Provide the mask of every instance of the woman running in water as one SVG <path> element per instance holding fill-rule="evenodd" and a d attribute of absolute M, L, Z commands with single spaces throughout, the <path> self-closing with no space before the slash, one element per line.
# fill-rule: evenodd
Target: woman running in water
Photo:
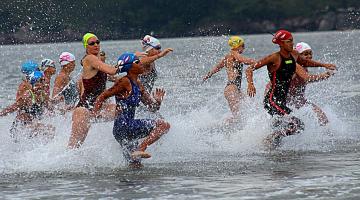
<path fill-rule="evenodd" d="M 31 85 L 29 80 L 30 74 L 32 74 L 34 71 L 39 70 L 39 66 L 38 65 L 35 61 L 31 60 L 29 60 L 25 62 L 21 65 L 21 72 L 25 75 L 23 79 L 23 80 L 18 87 L 16 95 L 16 100 L 22 96 L 23 94 L 24 93 L 30 89 L 31 89 Z"/>
<path fill-rule="evenodd" d="M 79 89 L 76 83 L 72 80 L 70 76 L 73 71 L 74 71 L 75 67 L 75 56 L 72 54 L 68 52 L 62 52 L 59 58 L 59 62 L 61 66 L 61 70 L 59 74 L 56 76 L 52 95 L 53 100 L 57 103 L 61 102 L 63 101 L 68 108 L 69 109 L 75 107 L 79 99 Z"/>
<path fill-rule="evenodd" d="M 146 55 L 139 59 L 144 67 L 144 73 L 139 77 L 141 82 L 145 88 L 150 94 L 158 76 L 154 61 L 160 58 L 165 56 L 169 53 L 173 51 L 173 49 L 169 48 L 167 48 L 162 51 L 161 50 L 161 45 L 159 41 L 159 40 L 154 37 L 147 35 L 146 35 L 141 42 L 143 50 L 147 53 Z"/>
<path fill-rule="evenodd" d="M 119 72 L 119 68 L 109 65 L 101 61 L 98 55 L 100 50 L 100 40 L 94 34 L 90 33 L 86 33 L 83 37 L 83 45 L 86 50 L 86 54 L 83 58 L 81 62 L 83 67 L 82 74 L 82 80 L 83 90 L 78 104 L 76 109 L 74 110 L 72 120 L 72 132 L 69 140 L 68 147 L 71 148 L 76 148 L 80 147 L 83 143 L 85 139 L 90 128 L 90 112 L 93 108 L 95 100 L 106 88 L 107 74 L 113 75 Z M 103 111 L 98 117 L 107 120 L 111 120 L 115 118 L 116 106 L 115 104 L 110 104 L 110 103 L 103 106 Z"/>
<path fill-rule="evenodd" d="M 50 97 L 50 84 L 51 78 L 56 72 L 55 62 L 53 60 L 49 59 L 44 59 L 41 61 L 41 65 L 38 69 L 44 73 L 45 81 L 45 91 L 48 97 Z"/>
<path fill-rule="evenodd" d="M 163 134 L 167 133 L 170 127 L 170 124 L 161 119 L 157 120 L 145 119 L 135 119 L 135 113 L 136 109 L 139 105 L 140 101 L 144 103 L 150 110 L 154 111 L 159 110 L 165 93 L 165 91 L 161 89 L 156 89 L 152 99 L 138 78 L 140 74 L 144 73 L 144 68 L 136 55 L 132 53 L 123 53 L 118 60 L 118 64 L 121 68 L 121 72 L 126 72 L 127 75 L 117 80 L 111 88 L 103 92 L 96 100 L 93 112 L 96 117 L 104 102 L 110 97 L 115 96 L 117 108 L 123 111 L 119 114 L 118 114 L 114 123 L 113 132 L 115 139 L 119 142 L 123 149 L 124 156 L 129 163 L 131 167 L 141 167 L 140 158 L 148 158 L 152 156 L 149 153 L 145 151 L 147 147 L 159 139 Z M 144 138 L 144 140 L 138 145 L 138 141 Z"/>
<path fill-rule="evenodd" d="M 0 112 L 0 116 L 5 116 L 10 113 L 17 111 L 17 115 L 10 130 L 12 136 L 17 141 L 18 132 L 20 133 L 27 129 L 27 130 L 31 131 L 27 138 L 32 138 L 39 135 L 46 135 L 52 138 L 54 135 L 54 127 L 49 125 L 45 125 L 39 122 L 44 112 L 45 108 L 48 108 L 48 97 L 45 92 L 45 78 L 42 72 L 36 71 L 29 75 L 29 80 L 31 87 L 18 98 L 15 103 Z"/>
<path fill-rule="evenodd" d="M 319 120 L 320 125 L 326 125 L 328 122 L 328 118 L 327 118 L 325 113 L 321 110 L 321 108 L 316 105 L 315 104 L 308 101 L 305 97 L 305 91 L 307 83 L 309 83 L 297 75 L 295 74 L 291 81 L 289 90 L 288 99 L 288 104 L 295 107 L 297 109 L 301 108 L 302 107 L 307 104 L 312 106 L 314 111 L 316 114 Z M 307 60 L 311 60 L 312 58 L 313 53 L 311 48 L 308 44 L 304 42 L 301 42 L 296 44 L 295 48 L 296 50 L 302 58 Z M 304 68 L 308 73 L 308 70 L 305 66 Z M 316 80 L 312 82 L 315 82 L 319 80 Z"/>
<path fill-rule="evenodd" d="M 241 82 L 242 78 L 243 64 L 248 64 L 246 65 L 254 64 L 255 60 L 245 57 L 241 55 L 245 48 L 244 39 L 238 36 L 233 36 L 229 39 L 228 43 L 231 49 L 229 53 L 220 61 L 220 63 L 215 66 L 203 79 L 205 81 L 209 78 L 214 74 L 218 72 L 225 67 L 227 72 L 228 80 L 227 84 L 224 90 L 224 95 L 228 102 L 230 109 L 232 113 L 232 117 L 226 121 L 229 122 L 238 117 L 239 111 L 239 107 L 240 101 L 243 97 L 241 90 Z"/>
<path fill-rule="evenodd" d="M 318 75 L 310 75 L 300 65 L 304 66 L 320 66 L 332 70 L 336 69 L 334 64 L 325 64 L 311 60 L 306 60 L 299 56 L 299 53 L 293 50 L 293 38 L 291 33 L 285 30 L 279 30 L 273 37 L 272 42 L 279 45 L 280 51 L 274 53 L 264 58 L 247 68 L 246 73 L 248 84 L 248 94 L 250 97 L 254 97 L 256 93 L 253 81 L 253 71 L 266 65 L 268 70 L 269 77 L 271 81 L 271 88 L 267 93 L 264 100 L 264 107 L 273 118 L 274 119 L 273 124 L 274 132 L 266 138 L 266 141 L 270 147 L 275 147 L 279 145 L 282 137 L 295 134 L 303 130 L 304 126 L 303 122 L 300 119 L 290 115 L 291 109 L 287 107 L 286 100 L 292 78 L 295 73 L 302 78 L 307 81 L 322 80 L 327 78 L 333 74 L 333 73 L 329 71 Z M 301 64 L 296 66 L 296 63 Z"/>

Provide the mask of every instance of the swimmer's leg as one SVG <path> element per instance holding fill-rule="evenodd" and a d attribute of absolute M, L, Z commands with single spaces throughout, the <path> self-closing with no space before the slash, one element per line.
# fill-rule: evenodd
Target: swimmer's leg
<path fill-rule="evenodd" d="M 273 149 L 279 147 L 281 143 L 282 138 L 288 136 L 297 134 L 304 130 L 304 124 L 299 118 L 292 116 L 286 115 L 288 116 L 277 117 L 277 118 L 273 120 L 273 127 L 275 130 L 272 134 L 267 137 L 266 137 L 264 141 L 265 145 L 269 147 L 269 149 Z"/>
<path fill-rule="evenodd" d="M 239 113 L 240 101 L 242 99 L 242 95 L 241 94 L 238 90 L 237 86 L 234 84 L 230 84 L 225 87 L 224 94 L 225 97 L 228 102 L 230 109 L 232 113 L 233 117 L 234 118 L 238 117 Z"/>
<path fill-rule="evenodd" d="M 329 121 L 326 115 L 321 109 L 321 108 L 316 105 L 312 103 L 309 103 L 312 105 L 313 109 L 314 112 L 316 113 L 320 126 L 324 126 L 329 123 Z"/>
<path fill-rule="evenodd" d="M 139 156 L 143 158 L 147 158 L 152 155 L 144 151 L 147 149 L 148 145 L 149 146 L 158 140 L 163 134 L 167 133 L 170 128 L 170 124 L 169 123 L 162 120 L 157 120 L 155 124 L 155 126 L 147 137 L 145 137 L 145 138 L 139 146 L 138 150 L 133 152 L 132 155 L 133 156 Z"/>

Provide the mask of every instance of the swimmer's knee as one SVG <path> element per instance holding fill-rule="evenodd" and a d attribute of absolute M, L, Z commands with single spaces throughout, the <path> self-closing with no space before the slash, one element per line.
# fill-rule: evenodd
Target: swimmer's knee
<path fill-rule="evenodd" d="M 296 134 L 304 130 L 305 129 L 305 125 L 299 118 L 293 117 L 292 119 L 292 123 L 291 121 L 290 126 L 293 131 L 292 130 L 293 134 Z"/>
<path fill-rule="evenodd" d="M 73 112 L 73 119 L 76 117 L 89 117 L 90 115 L 90 114 L 89 110 L 83 107 L 80 107 L 76 108 Z"/>
<path fill-rule="evenodd" d="M 168 130 L 169 130 L 171 126 L 170 123 L 166 122 L 164 122 L 165 129 Z"/>
<path fill-rule="evenodd" d="M 305 126 L 305 125 L 299 118 L 295 118 L 294 122 L 293 122 L 296 129 L 299 130 L 304 130 Z"/>
<path fill-rule="evenodd" d="M 160 127 L 165 130 L 169 130 L 170 128 L 170 123 L 167 122 L 162 120 L 160 120 L 157 122 L 157 126 Z"/>

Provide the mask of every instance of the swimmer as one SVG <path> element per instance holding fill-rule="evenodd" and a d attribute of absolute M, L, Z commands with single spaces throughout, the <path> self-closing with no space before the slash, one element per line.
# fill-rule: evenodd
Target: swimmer
<path fill-rule="evenodd" d="M 104 102 L 110 97 L 115 96 L 117 108 L 121 110 L 122 112 L 118 114 L 114 122 L 113 133 L 115 139 L 119 142 L 123 149 L 124 156 L 131 167 L 141 167 L 141 158 L 148 158 L 152 156 L 144 150 L 159 139 L 163 134 L 167 133 L 170 128 L 170 124 L 161 119 L 156 120 L 146 119 L 135 119 L 135 113 L 136 109 L 139 105 L 140 101 L 144 103 L 151 111 L 155 111 L 159 110 L 165 94 L 164 89 L 156 89 L 152 98 L 138 79 L 139 75 L 144 72 L 144 68 L 136 55 L 132 53 L 123 53 L 118 60 L 118 64 L 121 68 L 121 72 L 125 72 L 128 74 L 116 81 L 113 87 L 103 92 L 96 100 L 93 112 L 96 117 Z M 138 145 L 140 139 L 144 140 Z"/>
<path fill-rule="evenodd" d="M 5 116 L 16 111 L 18 112 L 10 130 L 11 136 L 15 138 L 15 142 L 19 136 L 19 133 L 21 133 L 25 130 L 29 130 L 30 134 L 26 137 L 31 138 L 41 135 L 45 135 L 49 137 L 49 138 L 53 138 L 55 129 L 52 125 L 45 125 L 39 121 L 44 115 L 45 108 L 48 108 L 48 97 L 45 91 L 46 87 L 45 82 L 46 80 L 42 71 L 35 71 L 29 75 L 29 81 L 31 85 L 31 89 L 28 90 L 24 93 L 17 99 L 15 103 L 0 112 L 0 116 Z"/>
<path fill-rule="evenodd" d="M 52 96 L 53 101 L 57 103 L 62 102 L 64 102 L 67 108 L 67 109 L 71 109 L 75 107 L 78 102 L 79 98 L 79 89 L 77 85 L 71 78 L 71 74 L 74 70 L 76 65 L 74 60 L 76 60 L 74 55 L 68 52 L 64 52 L 60 54 L 59 58 L 59 62 L 61 66 L 61 69 L 58 75 L 56 76 L 53 89 Z"/>
<path fill-rule="evenodd" d="M 227 41 L 231 49 L 229 53 L 209 72 L 207 74 L 202 80 L 205 81 L 225 67 L 226 69 L 228 81 L 226 86 L 224 90 L 224 95 L 229 105 L 230 109 L 232 113 L 232 117 L 226 120 L 230 122 L 237 118 L 239 114 L 239 107 L 241 99 L 243 99 L 244 95 L 241 91 L 241 86 L 243 67 L 244 64 L 249 65 L 254 64 L 255 60 L 245 57 L 241 55 L 245 48 L 244 39 L 238 36 L 233 36 Z"/>
<path fill-rule="evenodd" d="M 265 141 L 269 147 L 276 147 L 280 144 L 282 137 L 293 135 L 298 133 L 304 129 L 304 123 L 298 118 L 291 115 L 291 109 L 287 107 L 286 102 L 290 84 L 292 78 L 295 73 L 306 81 L 323 80 L 328 78 L 334 73 L 331 71 L 316 75 L 311 75 L 302 67 L 300 65 L 305 66 L 317 66 L 324 67 L 330 70 L 336 69 L 335 65 L 331 64 L 326 64 L 311 60 L 307 60 L 301 57 L 293 48 L 294 44 L 293 41 L 293 37 L 291 33 L 285 30 L 277 31 L 272 40 L 273 43 L 279 45 L 280 51 L 271 54 L 251 65 L 246 71 L 248 86 L 247 92 L 250 97 L 255 97 L 256 91 L 253 81 L 253 71 L 267 65 L 268 74 L 271 81 L 271 86 L 264 99 L 264 107 L 273 118 L 273 133 L 268 136 Z"/>
<path fill-rule="evenodd" d="M 140 80 L 143 85 L 148 92 L 151 93 L 153 87 L 158 76 L 157 71 L 155 65 L 155 60 L 165 56 L 169 53 L 173 51 L 173 49 L 169 48 L 167 48 L 162 51 L 160 41 L 156 38 L 149 35 L 147 35 L 141 40 L 142 49 L 146 52 L 146 56 L 140 58 L 141 62 L 144 67 L 144 73 L 140 75 Z"/>
<path fill-rule="evenodd" d="M 56 73 L 56 69 L 55 62 L 53 60 L 49 59 L 43 59 L 39 68 L 39 70 L 43 72 L 45 77 L 45 91 L 48 96 L 49 98 L 50 96 L 50 85 L 51 77 Z"/>

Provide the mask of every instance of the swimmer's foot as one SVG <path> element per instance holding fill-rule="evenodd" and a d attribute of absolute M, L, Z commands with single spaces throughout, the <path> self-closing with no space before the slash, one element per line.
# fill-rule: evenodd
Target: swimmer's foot
<path fill-rule="evenodd" d="M 141 158 L 150 158 L 151 156 L 151 154 L 147 152 L 143 151 L 135 151 L 131 153 L 131 157 L 134 159 Z"/>
<path fill-rule="evenodd" d="M 131 162 L 133 163 L 129 163 L 128 167 L 132 169 L 140 169 L 144 167 L 141 162 Z"/>
<path fill-rule="evenodd" d="M 266 149 L 272 151 L 270 150 L 275 150 L 277 148 L 281 145 L 282 137 L 283 136 L 277 135 L 270 135 L 264 139 L 263 142 Z"/>

